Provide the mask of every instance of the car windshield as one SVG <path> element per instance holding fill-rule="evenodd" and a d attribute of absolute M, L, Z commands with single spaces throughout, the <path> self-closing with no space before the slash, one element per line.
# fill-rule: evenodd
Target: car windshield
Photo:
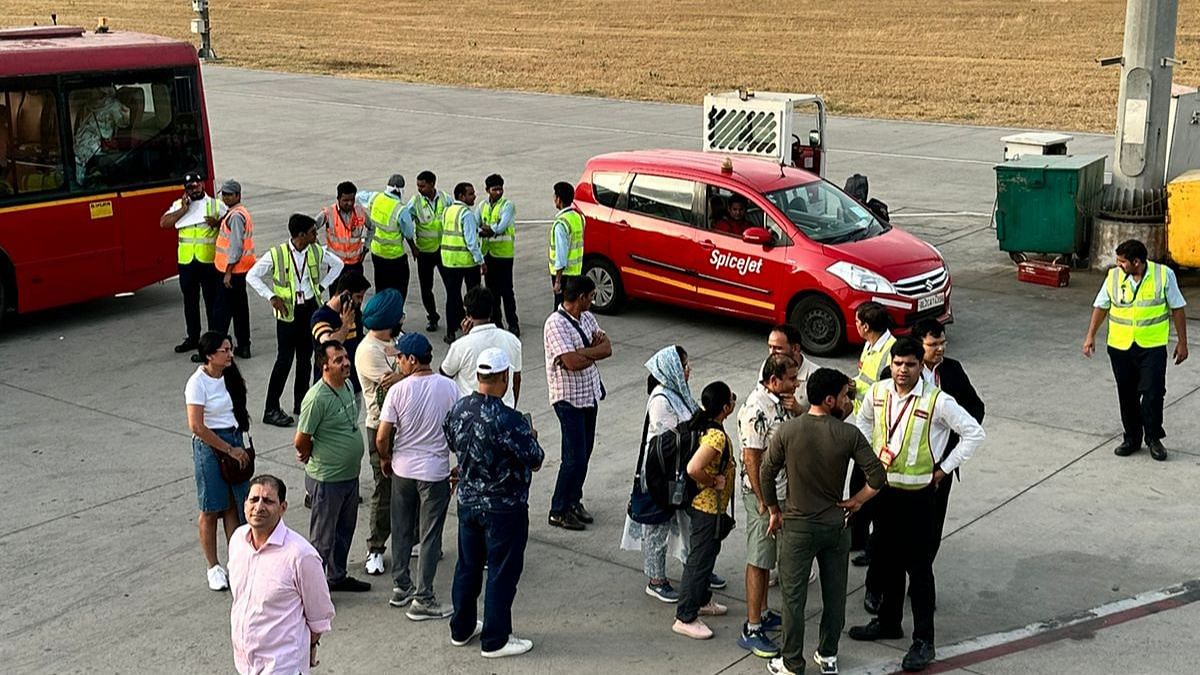
<path fill-rule="evenodd" d="M 856 241 L 879 235 L 887 230 L 888 226 L 881 222 L 866 208 L 826 181 L 817 180 L 812 182 L 771 192 L 765 195 L 798 229 L 815 242 L 833 244 Z"/>

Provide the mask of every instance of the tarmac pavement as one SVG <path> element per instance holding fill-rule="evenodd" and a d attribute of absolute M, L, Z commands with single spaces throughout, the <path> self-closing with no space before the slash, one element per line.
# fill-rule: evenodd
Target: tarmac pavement
<path fill-rule="evenodd" d="M 765 354 L 765 327 L 636 301 L 620 315 L 598 317 L 614 341 L 614 357 L 600 365 L 608 389 L 585 493 L 598 523 L 582 534 L 549 528 L 544 519 L 558 463 L 559 430 L 546 398 L 540 328 L 551 303 L 544 267 L 546 224 L 553 215 L 551 184 L 576 180 L 591 155 L 622 149 L 699 147 L 699 107 L 289 75 L 209 66 L 205 82 L 218 179 L 240 179 L 260 250 L 284 239 L 289 212 L 315 213 L 347 177 L 364 189 L 380 189 L 391 172 L 404 172 L 413 193 L 417 171 L 435 170 L 443 189 L 499 171 L 518 210 L 517 296 L 524 337 L 524 386 L 519 407 L 532 414 L 548 457 L 531 490 L 530 545 L 514 612 L 515 630 L 536 645 L 527 657 L 485 662 L 476 647 L 450 648 L 445 622 L 410 622 L 388 604 L 390 576 L 372 578 L 372 592 L 336 596 L 335 631 L 322 641 L 320 673 L 357 673 L 402 668 L 455 673 L 755 673 L 766 665 L 734 644 L 744 615 L 744 537 L 740 528 L 728 539 L 716 567 L 730 582 L 717 596 L 731 614 L 711 621 L 717 638 L 697 643 L 670 633 L 673 609 L 644 595 L 640 554 L 618 549 L 644 403 L 645 360 L 660 347 L 678 342 L 690 351 L 693 389 L 722 378 L 744 397 Z M 829 177 L 840 185 L 850 173 L 865 173 L 900 225 L 939 246 L 953 271 L 955 319 L 948 352 L 963 362 L 986 403 L 988 441 L 966 466 L 954 493 L 938 564 L 938 647 L 1066 615 L 1196 578 L 1200 543 L 1194 486 L 1200 472 L 1200 378 L 1194 360 L 1168 370 L 1168 463 L 1111 454 L 1121 432 L 1108 360 L 1080 356 L 1080 344 L 1100 275 L 1075 271 L 1069 288 L 1054 289 L 1018 283 L 1007 255 L 997 251 L 989 220 L 1004 129 L 834 118 L 829 121 Z M 0 482 L 7 504 L 0 531 L 0 660 L 7 672 L 232 672 L 227 594 L 208 592 L 195 531 L 196 499 L 181 389 L 195 366 L 170 350 L 182 333 L 179 290 L 172 281 L 134 294 L 22 317 L 0 339 L 0 450 L 5 466 Z M 1058 641 L 975 664 L 960 672 L 1190 672 L 1200 610 L 1193 604 L 1097 631 L 1093 639 Z M 307 535 L 301 468 L 291 447 L 291 431 L 255 425 L 259 469 L 282 476 L 291 489 L 288 526 Z M 251 415 L 258 420 L 275 346 L 268 304 L 252 295 L 253 359 L 240 363 L 251 386 Z M 898 662 L 908 642 L 858 643 L 843 638 L 840 657 L 843 671 Z M 436 590 L 448 602 L 458 522 L 450 516 Z M 1107 154 L 1112 148 L 1107 136 L 1076 133 L 1073 154 Z M 366 509 L 363 505 L 351 557 L 352 573 L 364 579 Z M 852 568 L 847 622 L 862 623 L 862 571 Z M 807 643 L 815 648 L 819 593 L 810 592 Z M 424 328 L 424 311 L 413 301 L 407 307 L 409 330 Z M 852 372 L 855 354 L 819 361 Z M 432 335 L 438 364 L 447 347 Z M 369 492 L 370 470 L 363 461 L 363 493 Z"/>

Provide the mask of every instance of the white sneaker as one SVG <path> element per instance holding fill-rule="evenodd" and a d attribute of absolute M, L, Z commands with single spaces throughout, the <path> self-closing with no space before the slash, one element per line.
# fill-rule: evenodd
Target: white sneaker
<path fill-rule="evenodd" d="M 510 634 L 507 644 L 503 647 L 494 651 L 485 651 L 481 650 L 481 656 L 485 658 L 499 658 L 520 655 L 529 652 L 533 646 L 532 640 L 522 639 Z"/>
<path fill-rule="evenodd" d="M 365 570 L 368 575 L 381 575 L 385 572 L 383 554 L 379 552 L 370 552 L 365 563 Z"/>
<path fill-rule="evenodd" d="M 470 636 L 463 640 L 456 640 L 451 637 L 450 641 L 453 646 L 459 647 L 464 646 L 471 642 L 473 639 L 481 634 L 483 626 L 483 621 L 478 620 L 473 631 Z"/>
<path fill-rule="evenodd" d="M 208 569 L 207 573 L 208 587 L 213 591 L 221 591 L 228 590 L 229 586 L 227 572 L 219 563 Z"/>
<path fill-rule="evenodd" d="M 838 675 L 839 672 L 837 656 L 828 657 L 824 657 L 816 650 L 813 656 L 814 663 L 818 666 L 820 675 Z"/>
<path fill-rule="evenodd" d="M 710 600 L 710 602 L 699 609 L 699 615 L 706 616 L 722 616 L 728 614 L 728 607 L 719 603 L 714 600 Z"/>
<path fill-rule="evenodd" d="M 774 657 L 767 662 L 767 671 L 775 675 L 796 675 L 795 672 L 788 669 L 785 665 L 782 657 Z"/>

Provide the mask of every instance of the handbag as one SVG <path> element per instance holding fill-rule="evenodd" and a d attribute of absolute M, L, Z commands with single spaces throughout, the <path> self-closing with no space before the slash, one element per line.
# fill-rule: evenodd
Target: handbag
<path fill-rule="evenodd" d="M 218 460 L 221 478 L 230 486 L 241 484 L 251 479 L 255 471 L 255 452 L 252 439 L 247 432 L 245 436 L 244 450 L 249 458 L 244 468 L 232 456 L 218 451 L 214 448 L 212 449 Z"/>
<path fill-rule="evenodd" d="M 632 520 L 644 525 L 656 525 L 669 521 L 673 516 L 673 512 L 661 508 L 650 495 L 645 480 L 644 471 L 646 439 L 648 434 L 649 416 L 648 412 L 645 419 L 637 467 L 634 478 L 629 501 L 627 507 L 627 513 Z"/>
<path fill-rule="evenodd" d="M 727 511 L 717 515 L 716 541 L 724 541 L 728 536 L 736 527 L 736 520 L 734 516 L 732 493 L 727 506 Z M 726 447 L 720 465 L 719 473 L 723 475 L 731 452 L 727 438 Z"/>

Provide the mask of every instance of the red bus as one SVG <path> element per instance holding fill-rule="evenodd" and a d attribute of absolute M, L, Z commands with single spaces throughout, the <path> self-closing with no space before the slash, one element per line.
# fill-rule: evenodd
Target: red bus
<path fill-rule="evenodd" d="M 130 32 L 89 33 L 78 27 L 47 26 L 0 30 L 0 324 L 10 312 L 22 313 L 133 291 L 177 274 L 175 230 L 159 228 L 159 218 L 181 190 L 181 177 L 190 170 L 205 174 L 212 194 L 212 160 L 198 57 L 190 43 Z"/>

